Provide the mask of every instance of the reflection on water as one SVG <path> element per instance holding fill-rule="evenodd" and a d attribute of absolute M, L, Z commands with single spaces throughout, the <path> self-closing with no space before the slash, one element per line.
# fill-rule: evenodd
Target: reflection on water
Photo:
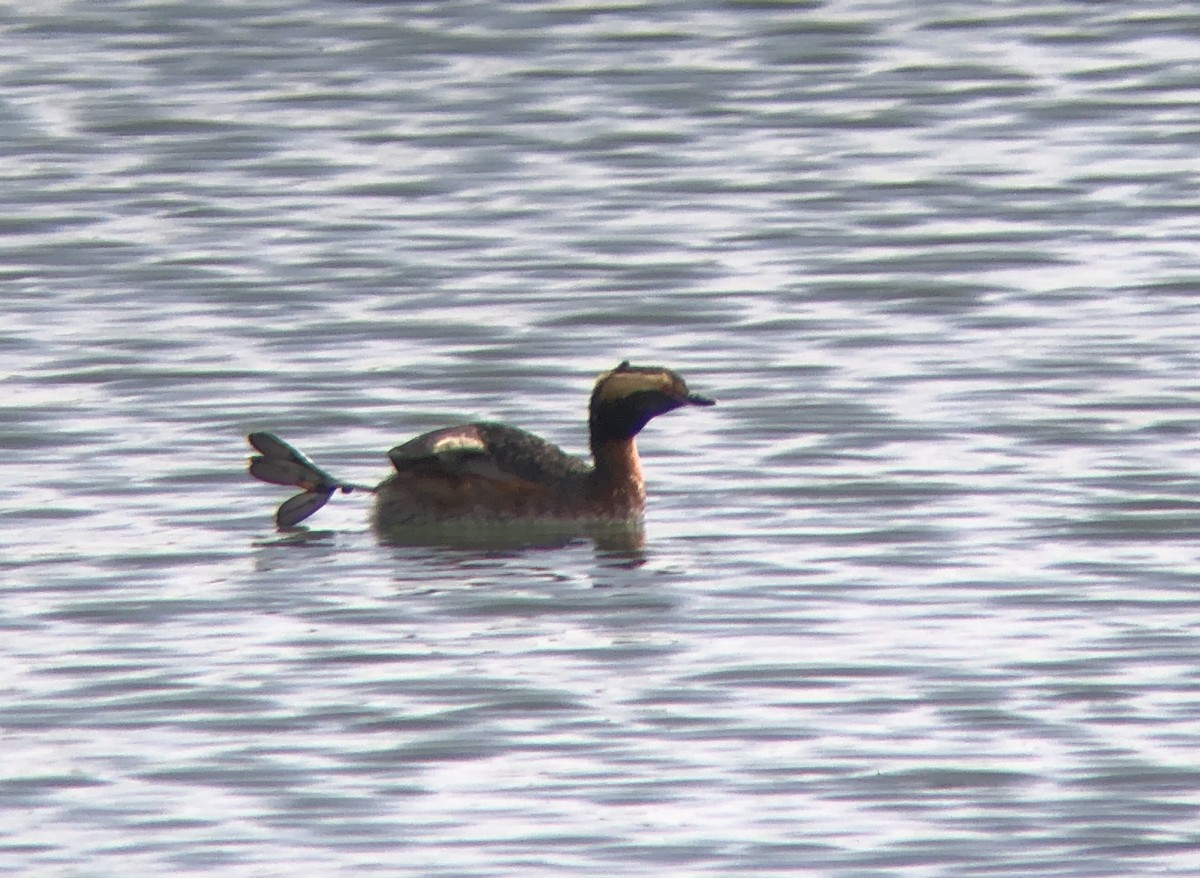
<path fill-rule="evenodd" d="M 499 523 L 493 525 L 472 527 L 466 530 L 461 527 L 436 525 L 378 528 L 379 536 L 384 543 L 397 546 L 439 546 L 469 548 L 514 548 L 545 549 L 559 547 L 582 540 L 593 542 L 598 550 L 611 553 L 623 552 L 635 559 L 645 544 L 645 532 L 642 522 L 585 522 L 563 522 Z"/>
<path fill-rule="evenodd" d="M 6 292 L 0 338 L 0 590 L 3 867 L 14 874 L 139 873 L 607 874 L 651 861 L 672 874 L 1196 875 L 1197 434 L 1196 191 L 1194 15 L 1182 6 L 890 4 L 336 4 L 56 5 L 2 9 L 0 274 Z M 589 376 L 623 358 L 670 364 L 723 402 L 709 417 L 658 421 L 641 441 L 649 498 L 644 534 L 525 534 L 511 543 L 377 539 L 358 494 L 328 504 L 311 531 L 273 532 L 270 495 L 244 477 L 244 434 L 265 427 L 304 437 L 332 472 L 375 485 L 390 465 L 359 454 L 449 423 L 488 419 L 528 426 L 570 451 L 584 451 Z"/>
<path fill-rule="evenodd" d="M 436 547 L 485 550 L 518 549 L 554 549 L 577 543 L 592 543 L 600 552 L 625 555 L 632 560 L 641 557 L 639 550 L 645 547 L 645 528 L 642 522 L 551 522 L 479 523 L 466 528 L 459 524 L 433 525 L 411 525 L 388 528 L 376 525 L 375 532 L 383 545 L 417 547 Z M 294 546 L 300 547 L 337 540 L 338 532 L 300 527 L 286 531 L 257 545 Z"/>

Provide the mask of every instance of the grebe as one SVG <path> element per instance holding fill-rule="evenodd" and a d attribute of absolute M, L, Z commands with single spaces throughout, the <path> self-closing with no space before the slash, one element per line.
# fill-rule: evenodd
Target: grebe
<path fill-rule="evenodd" d="M 387 452 L 396 472 L 373 489 L 344 483 L 329 475 L 289 445 L 268 432 L 250 433 L 249 442 L 260 453 L 249 460 L 249 474 L 266 482 L 303 488 L 303 492 L 281 503 L 275 516 L 279 528 L 292 528 L 321 508 L 336 491 L 366 490 L 376 494 L 374 522 L 380 530 L 471 522 L 485 524 L 556 522 L 634 523 L 641 520 L 645 504 L 645 489 L 635 438 L 651 418 L 686 405 L 711 406 L 716 401 L 690 392 L 682 378 L 668 368 L 631 366 L 627 360 L 598 377 L 588 406 L 591 464 L 528 432 L 499 423 L 477 422 L 427 432 Z"/>

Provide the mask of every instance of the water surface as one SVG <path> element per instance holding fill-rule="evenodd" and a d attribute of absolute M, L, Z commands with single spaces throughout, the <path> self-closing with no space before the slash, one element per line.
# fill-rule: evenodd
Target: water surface
<path fill-rule="evenodd" d="M 1200 17 L 1185 5 L 892 3 L 392 4 L 313 1 L 212 6 L 62 3 L 0 12 L 0 194 L 4 325 L 0 329 L 0 736 L 0 862 L 12 874 L 435 875 L 1194 875 L 1200 867 L 1197 409 L 1200 339 L 1196 221 Z M 586 540 L 528 548 L 381 545 L 370 532 L 362 496 L 336 497 L 301 541 L 274 534 L 269 515 L 286 493 L 246 479 L 244 432 L 272 428 L 345 478 L 368 483 L 386 475 L 384 450 L 421 431 L 473 418 L 506 419 L 583 452 L 583 409 L 593 376 L 622 359 L 673 366 L 720 406 L 656 419 L 641 440 L 650 493 L 644 549 L 615 552 Z"/>

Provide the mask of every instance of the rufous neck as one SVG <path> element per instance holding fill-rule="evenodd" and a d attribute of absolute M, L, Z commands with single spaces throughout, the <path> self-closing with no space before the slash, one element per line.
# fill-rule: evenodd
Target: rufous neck
<path fill-rule="evenodd" d="M 593 443 L 596 487 L 605 499 L 640 510 L 644 505 L 645 499 L 644 481 L 635 439 L 631 437 L 624 439 L 606 439 Z"/>

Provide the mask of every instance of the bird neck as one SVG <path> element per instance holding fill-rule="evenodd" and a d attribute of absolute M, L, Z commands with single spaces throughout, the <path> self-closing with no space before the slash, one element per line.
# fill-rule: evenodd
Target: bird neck
<path fill-rule="evenodd" d="M 594 473 L 594 489 L 601 501 L 616 508 L 640 514 L 645 505 L 645 487 L 635 437 L 621 439 L 610 438 L 592 441 L 592 452 L 595 466 Z"/>

